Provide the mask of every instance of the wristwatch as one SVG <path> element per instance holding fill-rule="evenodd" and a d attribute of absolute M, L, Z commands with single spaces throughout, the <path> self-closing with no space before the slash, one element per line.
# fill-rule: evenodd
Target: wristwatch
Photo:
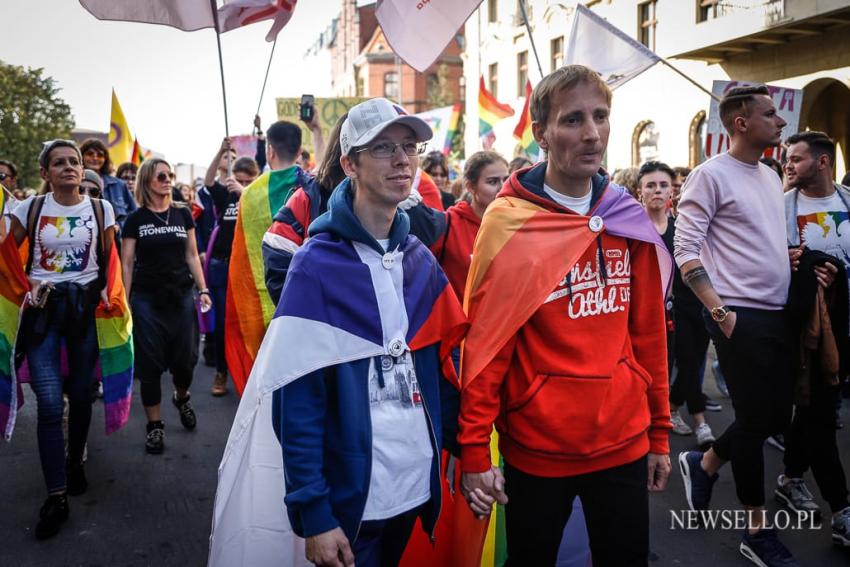
<path fill-rule="evenodd" d="M 718 323 L 723 323 L 726 319 L 731 311 L 727 306 L 723 305 L 718 307 L 712 308 L 710 311 L 711 318 Z"/>

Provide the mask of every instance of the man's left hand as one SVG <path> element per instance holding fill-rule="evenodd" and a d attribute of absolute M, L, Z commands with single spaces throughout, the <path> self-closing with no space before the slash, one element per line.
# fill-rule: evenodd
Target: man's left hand
<path fill-rule="evenodd" d="M 648 480 L 647 487 L 650 492 L 658 492 L 663 491 L 666 487 L 672 468 L 671 462 L 668 454 L 660 454 L 648 453 Z"/>
<path fill-rule="evenodd" d="M 828 262 L 814 268 L 815 274 L 819 284 L 824 288 L 828 288 L 834 283 L 836 274 L 838 273 L 838 268 L 831 263 Z"/>

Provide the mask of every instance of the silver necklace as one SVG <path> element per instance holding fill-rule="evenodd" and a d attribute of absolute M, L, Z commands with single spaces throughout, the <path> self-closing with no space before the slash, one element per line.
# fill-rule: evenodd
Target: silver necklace
<path fill-rule="evenodd" d="M 157 212 L 149 209 L 154 215 L 157 219 L 164 223 L 165 226 L 168 226 L 170 222 L 170 215 L 171 207 L 169 206 L 167 210 L 164 218 L 160 215 L 162 214 Z"/>

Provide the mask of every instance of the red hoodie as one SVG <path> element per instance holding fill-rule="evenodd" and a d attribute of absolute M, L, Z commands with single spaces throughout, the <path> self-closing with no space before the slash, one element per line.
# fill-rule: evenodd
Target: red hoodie
<path fill-rule="evenodd" d="M 443 236 L 430 248 L 445 272 L 459 300 L 463 302 L 464 291 L 471 261 L 473 245 L 481 223 L 481 219 L 467 202 L 461 201 L 446 211 L 446 229 Z"/>
<path fill-rule="evenodd" d="M 493 422 L 499 433 L 499 447 L 506 461 L 529 474 L 546 477 L 571 476 L 619 466 L 637 460 L 648 452 L 668 454 L 669 407 L 664 309 L 659 268 L 654 245 L 615 236 L 602 231 L 559 284 L 478 376 L 464 384 L 459 422 L 463 472 L 483 472 L 491 466 L 489 442 Z M 519 198 L 552 211 L 576 214 L 521 186 L 516 175 L 505 186 L 499 196 Z M 600 258 L 604 258 L 605 271 L 600 269 Z"/>

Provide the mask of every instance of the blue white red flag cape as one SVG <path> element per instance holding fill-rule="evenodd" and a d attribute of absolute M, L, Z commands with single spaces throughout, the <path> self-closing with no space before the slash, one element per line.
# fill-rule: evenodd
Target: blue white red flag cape
<path fill-rule="evenodd" d="M 306 565 L 304 542 L 293 533 L 283 503 L 285 493 L 282 451 L 272 427 L 272 392 L 313 371 L 334 365 L 387 354 L 390 340 L 382 330 L 395 326 L 382 321 L 381 301 L 368 266 L 362 262 L 352 242 L 322 233 L 314 236 L 295 254 L 280 302 L 263 341 L 239 406 L 221 462 L 210 541 L 209 565 L 213 567 L 282 565 L 293 566 Z M 394 261 L 402 263 L 404 305 L 409 323 L 404 337 L 408 348 L 413 351 L 441 342 L 440 355 L 445 373 L 456 380 L 450 359 L 451 346 L 459 342 L 466 328 L 466 320 L 446 277 L 429 251 L 414 237 L 408 235 L 392 254 Z"/>

